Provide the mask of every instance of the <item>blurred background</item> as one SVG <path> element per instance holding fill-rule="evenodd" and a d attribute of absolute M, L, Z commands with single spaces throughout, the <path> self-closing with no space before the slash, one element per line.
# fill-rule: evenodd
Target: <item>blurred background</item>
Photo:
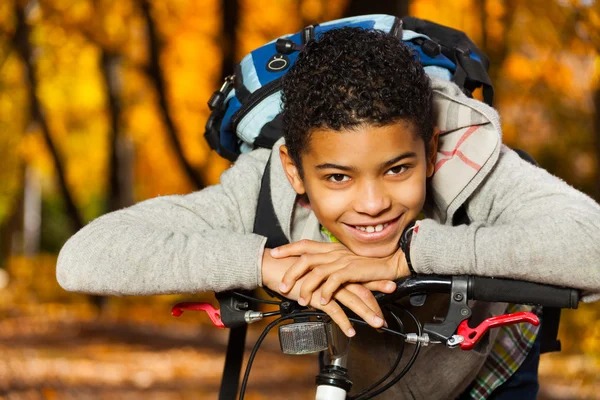
<path fill-rule="evenodd" d="M 229 164 L 209 149 L 203 138 L 209 96 L 233 70 L 233 64 L 251 50 L 280 35 L 294 32 L 309 24 L 354 15 L 376 13 L 417 16 L 463 30 L 488 54 L 506 143 L 527 150 L 545 168 L 596 199 L 600 197 L 600 8 L 595 0 L 455 0 L 377 0 L 118 0 L 1 0 L 0 5 L 0 399 L 216 399 L 227 334 L 211 327 L 204 316 L 188 314 L 178 319 L 170 317 L 170 306 L 181 299 L 210 299 L 209 295 L 103 298 L 71 294 L 59 289 L 54 277 L 57 252 L 70 235 L 99 215 L 157 195 L 190 192 L 218 182 L 219 174 Z M 600 304 L 592 304 L 564 314 L 560 334 L 564 352 L 542 356 L 540 399 L 593 399 L 600 393 Z M 259 354 L 251 379 L 250 399 L 277 398 L 275 393 L 285 384 L 287 399 L 308 398 L 316 370 L 315 359 L 279 355 L 277 340 L 270 340 Z"/>

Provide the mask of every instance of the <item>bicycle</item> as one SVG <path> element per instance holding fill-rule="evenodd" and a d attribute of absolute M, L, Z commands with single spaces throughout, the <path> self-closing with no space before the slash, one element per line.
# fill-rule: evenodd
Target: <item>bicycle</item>
<path fill-rule="evenodd" d="M 412 368 L 422 346 L 437 344 L 468 351 L 472 349 L 487 331 L 494 327 L 526 322 L 538 325 L 540 320 L 533 312 L 520 312 L 487 318 L 474 329 L 467 325 L 472 312 L 467 302 L 471 300 L 539 305 L 544 307 L 577 308 L 580 294 L 577 290 L 529 282 L 474 276 L 421 276 L 409 277 L 398 280 L 396 291 L 390 294 L 375 293 L 375 297 L 382 308 L 392 317 L 398 328 L 382 327 L 380 331 L 402 338 L 404 343 L 416 345 L 408 362 L 399 373 L 392 377 L 398 367 L 404 352 L 404 344 L 400 349 L 395 362 L 385 375 L 366 389 L 350 397 L 349 393 L 352 385 L 346 366 L 350 341 L 323 312 L 300 306 L 295 302 L 281 297 L 278 301 L 260 299 L 242 292 L 230 292 L 216 295 L 221 307 L 219 311 L 208 303 L 179 303 L 172 307 L 172 315 L 179 316 L 186 310 L 201 310 L 206 311 L 214 325 L 221 328 L 234 328 L 270 317 L 278 317 L 267 325 L 251 351 L 240 389 L 239 399 L 243 400 L 253 361 L 261 344 L 271 329 L 282 322 L 291 320 L 291 323 L 279 326 L 279 339 L 284 354 L 306 354 L 327 351 L 319 374 L 316 378 L 316 400 L 364 400 L 372 398 L 384 392 L 399 381 Z M 421 323 L 412 312 L 395 304 L 397 300 L 408 297 L 412 306 L 418 307 L 424 304 L 428 295 L 435 293 L 448 294 L 449 306 L 445 317 L 442 321 Z M 259 302 L 277 305 L 279 310 L 265 313 L 251 309 L 250 304 Z M 416 332 L 405 332 L 401 313 L 409 317 L 416 327 Z M 349 317 L 354 324 L 369 325 L 360 318 Z"/>

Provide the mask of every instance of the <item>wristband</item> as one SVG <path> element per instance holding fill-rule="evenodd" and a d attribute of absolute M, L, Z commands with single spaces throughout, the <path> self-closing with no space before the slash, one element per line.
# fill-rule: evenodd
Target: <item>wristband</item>
<path fill-rule="evenodd" d="M 415 221 L 412 221 L 407 225 L 400 238 L 399 243 L 399 247 L 404 253 L 408 268 L 412 276 L 413 275 L 417 275 L 412 265 L 410 257 L 410 244 L 412 239 L 412 235 L 415 228 Z"/>

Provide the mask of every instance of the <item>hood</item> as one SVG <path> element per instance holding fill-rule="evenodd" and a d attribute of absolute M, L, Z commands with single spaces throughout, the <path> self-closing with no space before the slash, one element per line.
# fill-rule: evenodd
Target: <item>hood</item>
<path fill-rule="evenodd" d="M 432 85 L 434 92 L 434 117 L 440 133 L 435 169 L 431 184 L 431 195 L 434 201 L 434 212 L 436 219 L 445 224 L 449 224 L 455 212 L 477 188 L 489 173 L 498 159 L 501 146 L 501 127 L 498 112 L 484 103 L 465 96 L 455 84 L 444 80 L 432 78 Z"/>

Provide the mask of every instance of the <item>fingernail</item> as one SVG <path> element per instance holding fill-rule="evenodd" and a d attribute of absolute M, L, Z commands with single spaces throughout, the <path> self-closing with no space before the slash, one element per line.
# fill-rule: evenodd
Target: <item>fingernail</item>
<path fill-rule="evenodd" d="M 390 282 L 386 286 L 387 291 L 391 291 L 394 290 L 396 285 L 395 284 Z"/>
<path fill-rule="evenodd" d="M 375 325 L 380 326 L 384 324 L 384 320 L 381 318 L 377 316 L 374 316 L 372 320 Z"/>
<path fill-rule="evenodd" d="M 301 297 L 299 297 L 297 302 L 302 306 L 306 306 L 307 304 L 306 300 Z"/>
<path fill-rule="evenodd" d="M 288 287 L 287 286 L 286 284 L 282 282 L 279 287 L 281 292 L 287 292 Z"/>
<path fill-rule="evenodd" d="M 326 298 L 322 297 L 320 301 L 321 303 L 321 305 L 325 305 L 329 302 L 328 301 Z"/>
<path fill-rule="evenodd" d="M 350 337 L 356 336 L 355 335 L 356 333 L 354 329 L 352 328 L 350 328 L 347 332 L 347 336 Z"/>
<path fill-rule="evenodd" d="M 278 255 L 279 251 L 278 248 L 274 248 L 270 250 L 270 254 L 273 256 L 274 256 Z"/>
<path fill-rule="evenodd" d="M 388 328 L 388 325 L 386 321 L 384 320 L 383 326 L 387 328 Z"/>

